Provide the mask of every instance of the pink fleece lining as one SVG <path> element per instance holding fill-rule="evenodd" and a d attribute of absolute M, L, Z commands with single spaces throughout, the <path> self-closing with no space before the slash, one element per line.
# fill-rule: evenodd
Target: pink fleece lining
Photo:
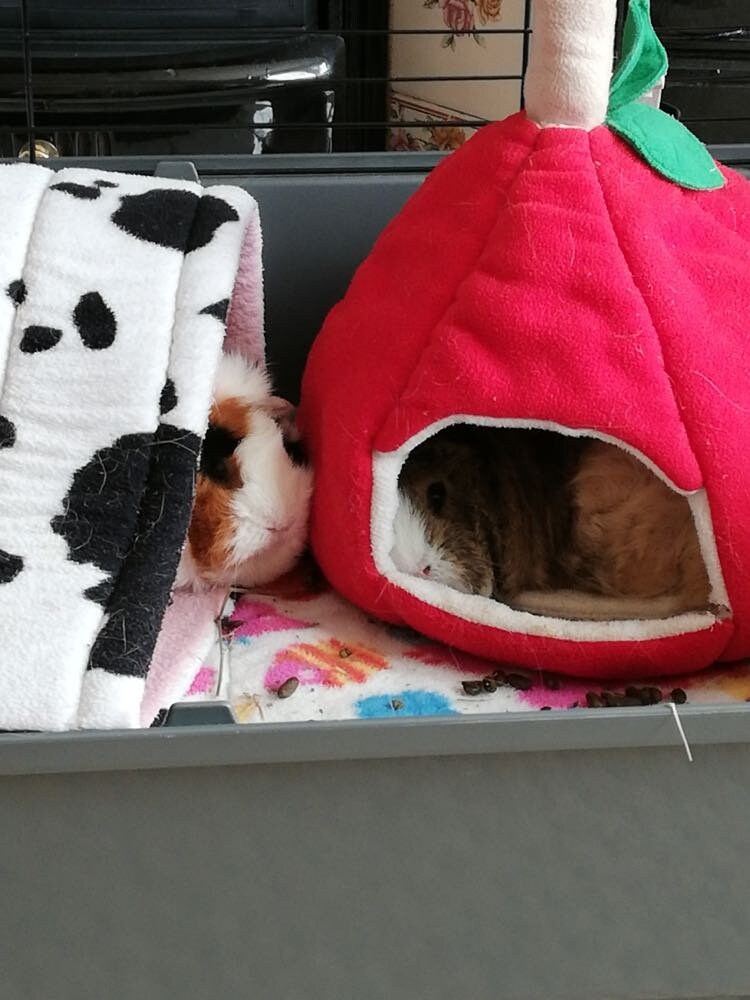
<path fill-rule="evenodd" d="M 141 724 L 148 727 L 161 709 L 166 708 L 184 696 L 194 681 L 214 637 L 215 621 L 226 598 L 227 590 L 220 588 L 201 593 L 177 589 L 164 618 L 147 679 L 141 711 Z M 227 320 L 224 351 L 238 354 L 265 368 L 265 351 L 262 252 L 262 235 L 257 205 L 255 212 L 249 217 Z"/>

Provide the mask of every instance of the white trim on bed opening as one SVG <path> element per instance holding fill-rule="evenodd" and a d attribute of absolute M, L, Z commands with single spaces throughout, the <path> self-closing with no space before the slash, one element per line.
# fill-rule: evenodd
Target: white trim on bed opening
<path fill-rule="evenodd" d="M 493 599 L 460 592 L 443 584 L 409 575 L 397 570 L 390 556 L 394 541 L 394 525 L 398 502 L 398 478 L 402 467 L 410 452 L 423 441 L 449 426 L 462 423 L 501 428 L 542 429 L 573 437 L 593 437 L 622 448 L 631 453 L 671 488 L 687 498 L 692 511 L 703 557 L 711 585 L 711 602 L 723 608 L 730 606 L 721 571 L 706 490 L 688 492 L 678 489 L 649 458 L 616 438 L 590 429 L 573 429 L 548 421 L 485 418 L 466 415 L 453 415 L 429 426 L 393 452 L 375 452 L 373 456 L 373 493 L 371 511 L 371 543 L 375 566 L 385 579 L 428 604 L 468 621 L 512 632 L 586 642 L 603 641 L 643 641 L 705 630 L 715 625 L 716 615 L 711 611 L 685 613 L 663 619 L 600 621 L 577 621 L 543 616 L 515 610 Z"/>

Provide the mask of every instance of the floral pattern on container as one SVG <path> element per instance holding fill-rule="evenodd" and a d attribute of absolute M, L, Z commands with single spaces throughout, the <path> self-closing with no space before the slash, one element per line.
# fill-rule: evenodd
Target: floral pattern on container
<path fill-rule="evenodd" d="M 477 24 L 484 26 L 495 24 L 501 20 L 504 0 L 422 0 L 424 8 L 439 8 L 448 31 L 441 42 L 444 47 L 455 49 L 457 39 L 466 36 L 471 36 L 477 44 L 485 45 L 484 36 L 477 31 Z"/>

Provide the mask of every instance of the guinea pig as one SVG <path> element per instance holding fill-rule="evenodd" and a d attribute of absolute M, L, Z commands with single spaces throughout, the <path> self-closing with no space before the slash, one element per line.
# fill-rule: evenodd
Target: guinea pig
<path fill-rule="evenodd" d="M 200 458 L 193 512 L 175 584 L 199 589 L 217 585 L 255 587 L 281 576 L 293 567 L 306 545 L 313 477 L 299 446 L 292 405 L 272 394 L 268 372 L 229 353 L 219 363 L 214 385 L 214 399 Z"/>
<path fill-rule="evenodd" d="M 414 448 L 405 461 L 399 477 L 399 490 L 406 502 L 400 505 L 398 519 L 403 524 L 411 522 L 410 507 L 420 515 L 427 544 L 450 564 L 452 578 L 461 580 L 460 590 L 509 603 L 522 591 L 544 590 L 571 585 L 567 566 L 573 513 L 570 492 L 572 472 L 577 466 L 582 446 L 575 440 L 542 431 L 501 429 L 459 423 L 442 430 Z M 409 573 L 432 576 L 433 562 L 422 557 L 414 561 L 415 542 L 406 547 L 403 538 L 414 536 L 417 526 L 413 522 L 410 532 L 399 527 L 392 557 L 396 566 Z"/>
<path fill-rule="evenodd" d="M 407 458 L 399 478 L 399 504 L 394 526 L 393 563 L 403 572 L 436 580 L 458 590 L 495 599 L 520 610 L 564 618 L 598 620 L 665 617 L 710 606 L 710 585 L 688 501 L 672 490 L 625 449 L 591 438 L 575 438 L 536 429 L 497 429 L 467 425 L 447 428 L 416 447 Z"/>
<path fill-rule="evenodd" d="M 494 575 L 489 546 L 486 539 L 486 524 L 478 498 L 472 493 L 471 482 L 476 479 L 469 452 L 459 444 L 432 439 L 413 450 L 399 476 L 398 505 L 394 525 L 394 539 L 391 558 L 396 568 L 405 573 L 437 582 L 466 593 L 491 597 L 494 587 Z"/>

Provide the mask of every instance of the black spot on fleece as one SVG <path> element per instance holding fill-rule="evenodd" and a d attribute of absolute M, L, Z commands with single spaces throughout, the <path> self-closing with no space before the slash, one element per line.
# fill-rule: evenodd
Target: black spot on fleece
<path fill-rule="evenodd" d="M 118 675 L 146 677 L 174 580 L 192 509 L 194 481 L 200 448 L 200 438 L 188 431 L 166 424 L 160 424 L 151 451 L 151 462 L 137 520 L 134 541 L 107 602 L 108 618 L 93 646 L 88 666 Z"/>
<path fill-rule="evenodd" d="M 121 437 L 111 445 L 96 452 L 88 462 L 76 472 L 60 513 L 51 522 L 52 529 L 68 543 L 70 561 L 80 564 L 92 564 L 107 574 L 109 578 L 86 594 L 89 598 L 104 605 L 112 586 L 112 578 L 118 571 L 128 551 L 135 533 L 139 506 L 151 457 L 153 433 L 136 433 Z"/>
<path fill-rule="evenodd" d="M 11 554 L 4 550 L 0 549 L 0 584 L 5 584 L 9 583 L 16 578 L 23 569 L 24 565 L 23 559 L 20 556 Z"/>

